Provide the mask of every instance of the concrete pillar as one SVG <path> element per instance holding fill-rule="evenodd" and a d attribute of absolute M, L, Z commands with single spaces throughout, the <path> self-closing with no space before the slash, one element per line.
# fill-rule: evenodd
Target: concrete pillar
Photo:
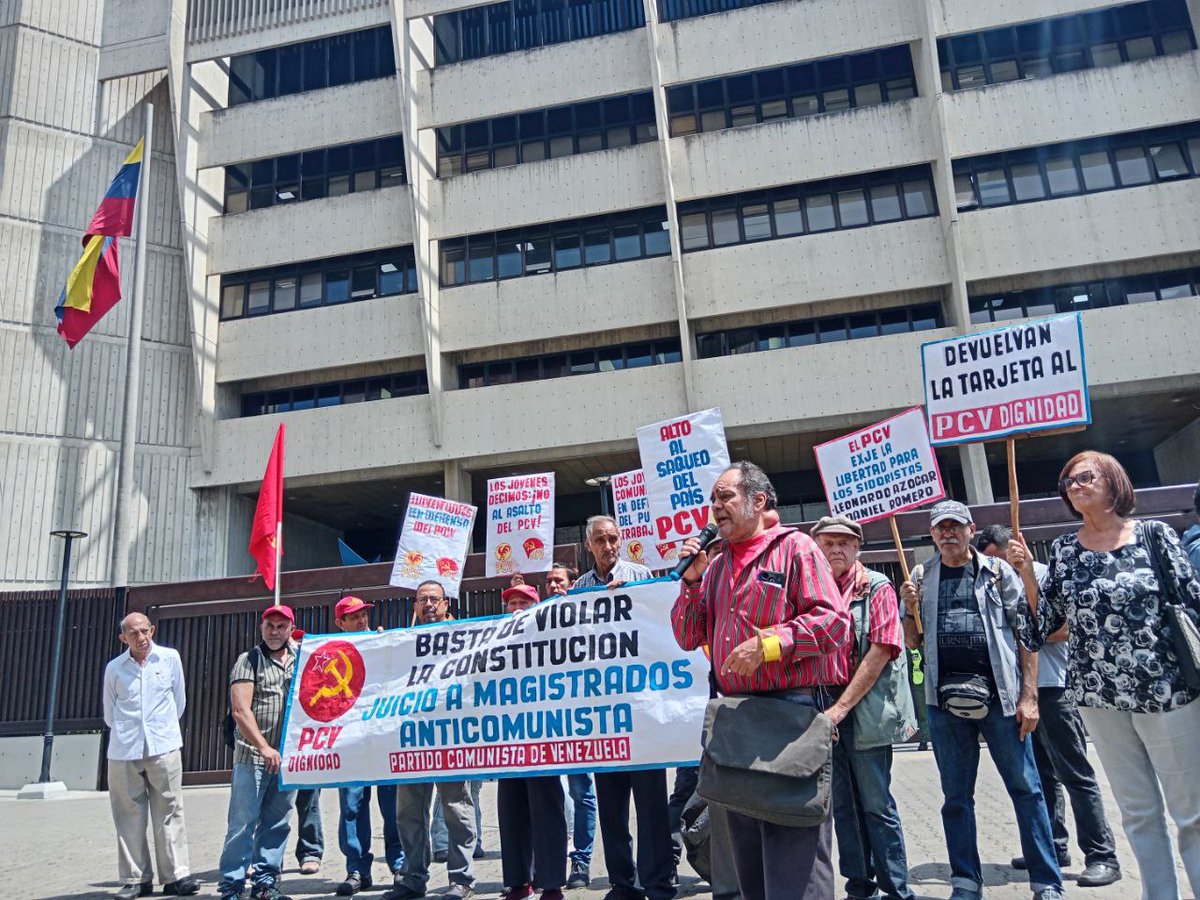
<path fill-rule="evenodd" d="M 465 469 L 461 461 L 453 460 L 444 463 L 444 495 L 446 499 L 466 503 L 472 503 L 472 482 L 469 470 Z"/>
<path fill-rule="evenodd" d="M 995 502 L 990 479 L 984 447 L 982 443 L 972 443 L 959 446 L 959 453 L 967 494 L 967 501 L 969 505 L 987 504 Z"/>
<path fill-rule="evenodd" d="M 1185 484 L 1195 484 L 1200 478 L 1200 418 L 1196 418 L 1188 425 L 1155 447 L 1154 454 L 1159 480 L 1162 485 Z M 1194 14 L 1200 0 L 1195 0 L 1193 7 Z"/>

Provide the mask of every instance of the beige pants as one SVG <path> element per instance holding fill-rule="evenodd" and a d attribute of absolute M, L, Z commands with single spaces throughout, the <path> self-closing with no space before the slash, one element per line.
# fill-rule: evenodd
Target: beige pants
<path fill-rule="evenodd" d="M 171 883 L 190 875 L 182 798 L 182 754 L 178 751 L 132 761 L 108 760 L 109 797 L 117 836 L 119 875 L 123 884 L 135 884 L 154 881 L 147 833 L 148 824 L 153 830 L 158 873 L 161 883 Z"/>

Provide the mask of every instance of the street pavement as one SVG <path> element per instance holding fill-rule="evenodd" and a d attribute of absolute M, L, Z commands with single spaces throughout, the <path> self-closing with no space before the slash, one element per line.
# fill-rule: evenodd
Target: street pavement
<path fill-rule="evenodd" d="M 9 875 L 5 898 L 104 898 L 117 890 L 114 834 L 106 793 L 72 792 L 65 798 L 48 801 L 17 800 L 14 790 L 0 792 L 0 824 Z M 949 872 L 940 818 L 941 793 L 932 753 L 905 748 L 896 752 L 893 773 L 894 788 L 905 829 L 912 887 L 920 898 L 949 898 Z M 1008 861 L 1020 852 L 1014 813 L 986 751 L 982 756 L 976 796 L 980 850 L 988 898 L 1027 898 L 1031 895 L 1022 873 L 1010 869 Z M 204 882 L 201 896 L 215 896 L 216 866 L 224 836 L 228 794 L 227 787 L 196 787 L 184 791 L 192 871 Z M 322 872 L 313 877 L 299 876 L 291 845 L 285 866 L 283 890 L 297 898 L 331 896 L 345 874 L 343 858 L 337 847 L 337 802 L 334 790 L 322 794 L 326 849 Z M 1077 847 L 1072 846 L 1073 864 L 1066 871 L 1068 895 L 1087 900 L 1135 900 L 1142 895 L 1137 869 L 1116 816 L 1116 807 L 1096 759 L 1111 821 L 1116 831 L 1119 857 L 1125 869 L 1125 879 L 1107 888 L 1076 888 L 1072 879 L 1083 867 Z M 477 897 L 493 900 L 501 889 L 495 781 L 483 787 L 485 859 L 476 862 Z M 602 849 L 597 835 L 591 888 L 568 892 L 568 900 L 599 900 L 606 891 Z M 685 865 L 681 869 L 682 897 L 709 898 L 708 887 Z M 377 860 L 375 867 L 378 887 L 359 896 L 372 900 L 391 882 L 384 864 Z M 446 887 L 444 865 L 433 865 L 431 891 Z M 381 826 L 375 821 L 375 850 L 382 850 Z M 1192 897 L 1180 867 L 1184 896 Z"/>

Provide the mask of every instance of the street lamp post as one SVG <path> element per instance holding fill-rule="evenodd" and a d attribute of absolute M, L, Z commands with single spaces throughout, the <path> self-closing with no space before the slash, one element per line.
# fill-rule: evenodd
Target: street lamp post
<path fill-rule="evenodd" d="M 597 488 L 600 494 L 601 514 L 605 516 L 612 515 L 609 504 L 609 495 L 608 486 L 611 481 L 611 475 L 598 475 L 586 479 L 585 484 Z"/>
<path fill-rule="evenodd" d="M 52 794 L 64 792 L 66 788 L 62 782 L 51 782 L 50 772 L 54 737 L 54 721 L 56 709 L 65 629 L 66 606 L 72 546 L 74 540 L 87 537 L 87 533 L 77 530 L 61 529 L 50 532 L 51 536 L 62 538 L 64 542 L 60 587 L 56 618 L 54 647 L 52 657 L 40 775 L 37 783 L 24 786 L 17 796 L 23 799 L 42 799 Z"/>

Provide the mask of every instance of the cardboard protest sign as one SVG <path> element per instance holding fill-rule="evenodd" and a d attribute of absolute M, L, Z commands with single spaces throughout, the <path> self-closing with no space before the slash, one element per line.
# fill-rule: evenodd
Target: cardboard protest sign
<path fill-rule="evenodd" d="M 715 408 L 642 427 L 636 433 L 656 543 L 680 542 L 703 529 L 710 519 L 709 499 L 713 485 L 730 463 L 720 410 Z"/>
<path fill-rule="evenodd" d="M 463 564 L 467 555 L 476 508 L 471 505 L 416 493 L 411 493 L 409 500 L 389 584 L 415 590 L 418 585 L 427 580 L 437 580 L 449 596 L 457 598 L 462 577 Z"/>
<path fill-rule="evenodd" d="M 554 531 L 554 494 L 555 474 L 550 473 L 489 479 L 487 486 L 487 533 L 485 572 L 486 576 L 504 576 L 518 572 L 527 573 L 548 571 L 553 561 Z"/>
<path fill-rule="evenodd" d="M 542 603 L 512 616 L 453 621 L 393 631 L 307 635 L 301 645 L 285 717 L 280 776 L 283 788 L 436 781 L 694 765 L 699 752 L 704 712 L 708 699 L 708 662 L 702 651 L 682 652 L 674 640 L 669 613 L 679 593 L 678 583 L 661 580 L 612 591 L 582 592 Z"/>
<path fill-rule="evenodd" d="M 621 557 L 635 563 L 644 565 L 652 570 L 657 570 L 672 567 L 678 560 L 678 550 L 680 543 L 676 541 L 660 542 L 656 540 L 652 518 L 646 493 L 644 473 L 638 469 L 612 476 L 610 482 L 613 499 L 614 516 L 617 521 L 621 542 Z"/>
<path fill-rule="evenodd" d="M 871 522 L 943 498 L 945 494 L 936 458 L 930 443 L 922 409 L 916 407 L 891 418 L 814 447 L 831 515 L 844 515 L 860 523 Z"/>
<path fill-rule="evenodd" d="M 923 382 L 931 442 L 935 446 L 991 440 L 1016 434 L 1091 424 L 1091 414 L 1085 367 L 1081 319 L 1077 313 L 922 344 Z"/>

